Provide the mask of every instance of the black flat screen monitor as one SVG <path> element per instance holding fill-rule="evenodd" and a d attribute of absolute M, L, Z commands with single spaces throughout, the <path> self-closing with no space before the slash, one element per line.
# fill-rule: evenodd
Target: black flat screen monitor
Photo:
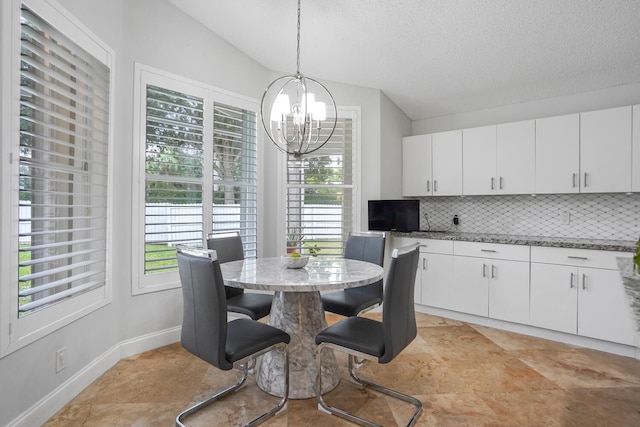
<path fill-rule="evenodd" d="M 406 199 L 404 200 L 368 200 L 368 229 L 374 231 L 391 231 L 410 232 L 419 230 L 419 200 Z"/>

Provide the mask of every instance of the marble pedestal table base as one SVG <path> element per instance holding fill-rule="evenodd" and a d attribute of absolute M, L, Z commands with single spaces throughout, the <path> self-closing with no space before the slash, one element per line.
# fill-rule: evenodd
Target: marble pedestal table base
<path fill-rule="evenodd" d="M 315 338 L 316 334 L 327 327 L 319 291 L 299 292 L 285 292 L 279 291 L 275 293 L 269 320 L 269 324 L 285 331 L 291 335 L 291 342 L 289 346 L 289 374 L 290 384 L 289 397 L 293 399 L 302 399 L 315 397 L 315 386 L 317 371 L 315 356 L 316 350 Z M 282 396 L 284 392 L 283 370 L 284 356 L 282 351 L 278 350 L 263 354 L 257 378 L 257 384 L 263 390 L 273 395 Z M 329 392 L 339 384 L 339 371 L 333 352 L 324 351 L 322 358 L 322 377 L 323 393 Z"/>

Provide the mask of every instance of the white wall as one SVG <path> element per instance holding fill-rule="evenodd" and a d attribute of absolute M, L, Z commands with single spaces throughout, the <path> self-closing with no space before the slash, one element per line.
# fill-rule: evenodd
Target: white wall
<path fill-rule="evenodd" d="M 380 180 L 380 199 L 396 199 L 402 197 L 402 149 L 401 145 L 402 137 L 411 135 L 411 120 L 383 93 L 381 93 L 381 130 L 379 160 Z"/>
<path fill-rule="evenodd" d="M 640 84 L 633 84 L 565 96 L 523 102 L 516 104 L 483 110 L 414 121 L 412 125 L 412 135 L 416 135 L 502 123 L 567 114 L 636 104 L 640 103 Z"/>

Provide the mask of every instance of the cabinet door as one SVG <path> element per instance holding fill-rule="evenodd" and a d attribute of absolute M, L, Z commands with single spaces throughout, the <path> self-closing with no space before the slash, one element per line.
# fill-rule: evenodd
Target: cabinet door
<path fill-rule="evenodd" d="M 456 299 L 460 297 L 451 291 L 453 278 L 453 255 L 422 253 L 419 268 L 421 268 L 421 304 L 446 309 L 452 309 Z"/>
<path fill-rule="evenodd" d="M 463 129 L 463 195 L 487 195 L 496 193 L 496 125 L 467 129 Z"/>
<path fill-rule="evenodd" d="M 462 194 L 462 130 L 455 130 L 455 131 L 436 133 L 432 134 L 432 148 L 433 196 L 449 196 Z"/>
<path fill-rule="evenodd" d="M 633 129 L 632 127 L 633 140 L 632 155 L 633 153 L 632 168 L 632 192 L 640 192 L 640 105 L 635 105 L 633 108 Z"/>
<path fill-rule="evenodd" d="M 535 120 L 522 121 L 497 125 L 496 138 L 496 185 L 498 194 L 532 194 L 535 190 Z"/>
<path fill-rule="evenodd" d="M 576 334 L 577 330 L 577 268 L 568 266 L 535 263 L 531 263 L 530 304 L 530 324 L 543 328 Z"/>
<path fill-rule="evenodd" d="M 536 120 L 535 165 L 535 192 L 539 194 L 568 193 L 579 193 L 580 171 L 579 167 L 580 155 L 579 114 L 572 114 L 563 116 L 545 118 Z"/>
<path fill-rule="evenodd" d="M 402 144 L 403 172 L 403 196 L 413 197 L 418 196 L 427 196 L 432 194 L 431 184 L 432 174 L 432 162 L 431 135 L 417 135 L 403 138 Z"/>
<path fill-rule="evenodd" d="M 581 169 L 581 192 L 593 193 L 610 192 L 631 192 L 631 155 L 632 107 L 625 107 L 581 113 L 581 126 L 580 157 Z"/>
<path fill-rule="evenodd" d="M 451 288 L 450 297 L 452 300 L 451 309 L 457 311 L 482 316 L 488 316 L 488 283 L 490 271 L 490 263 L 480 258 L 454 256 L 454 279 Z"/>
<path fill-rule="evenodd" d="M 529 262 L 512 261 L 504 260 L 488 260 L 487 263 L 491 263 L 490 271 L 488 273 L 490 277 L 489 286 L 489 317 L 497 319 L 525 324 L 529 323 Z"/>
<path fill-rule="evenodd" d="M 580 268 L 578 272 L 578 334 L 584 336 L 630 345 L 634 345 L 634 320 L 630 312 L 624 288 L 617 270 L 611 270 L 588 268 Z"/>

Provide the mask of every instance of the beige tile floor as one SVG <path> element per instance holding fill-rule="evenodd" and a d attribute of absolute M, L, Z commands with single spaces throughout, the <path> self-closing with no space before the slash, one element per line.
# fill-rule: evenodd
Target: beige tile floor
<path fill-rule="evenodd" d="M 367 362 L 360 372 L 361 376 L 418 397 L 424 403 L 424 411 L 417 424 L 425 426 L 640 426 L 640 361 L 633 359 L 418 313 L 418 338 L 393 361 L 385 366 Z M 45 426 L 172 426 L 177 413 L 192 404 L 202 400 L 235 380 L 238 372 L 217 370 L 184 351 L 178 343 L 124 359 L 98 379 L 47 422 Z M 346 369 L 346 357 L 339 355 L 338 360 L 343 368 L 341 384 L 325 397 L 328 402 L 386 425 L 405 425 L 411 412 L 409 405 L 390 400 L 374 392 L 359 389 L 349 381 Z M 189 419 L 187 424 L 195 426 L 219 426 L 240 425 L 277 403 L 278 399 L 258 390 L 251 376 L 246 387 Z M 267 426 L 345 426 L 350 424 L 336 417 L 318 412 L 315 399 L 289 400 L 287 410 L 263 424 Z M 328 315 L 329 324 L 340 318 Z"/>

